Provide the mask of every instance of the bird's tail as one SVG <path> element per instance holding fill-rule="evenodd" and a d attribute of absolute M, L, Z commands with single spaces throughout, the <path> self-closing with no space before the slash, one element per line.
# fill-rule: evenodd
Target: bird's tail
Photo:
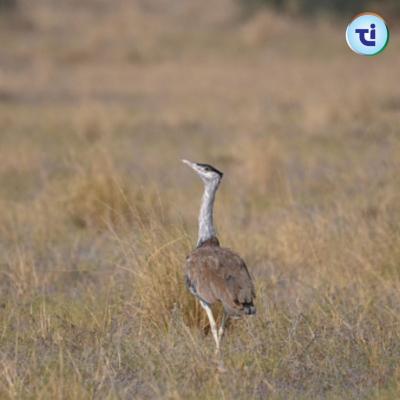
<path fill-rule="evenodd" d="M 249 302 L 251 303 L 244 303 L 243 305 L 244 313 L 247 315 L 254 315 L 256 312 L 256 308 L 253 303 L 254 302 Z"/>

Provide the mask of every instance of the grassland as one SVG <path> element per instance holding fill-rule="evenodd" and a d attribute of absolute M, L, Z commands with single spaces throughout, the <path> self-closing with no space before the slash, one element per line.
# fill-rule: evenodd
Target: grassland
<path fill-rule="evenodd" d="M 400 397 L 400 145 L 399 34 L 393 29 L 391 43 L 380 57 L 365 58 L 352 54 L 344 42 L 344 21 L 317 20 L 303 21 L 263 11 L 245 19 L 232 2 L 133 2 L 124 1 L 54 2 L 42 0 L 24 3 L 18 15 L 1 15 L 0 92 L 0 399 L 395 399 Z M 257 316 L 231 323 L 221 352 L 227 373 L 217 373 L 213 342 L 203 314 L 183 286 L 182 263 L 195 242 L 201 183 L 180 162 L 181 158 L 212 163 L 226 173 L 215 205 L 220 241 L 244 256 L 257 285 Z"/>

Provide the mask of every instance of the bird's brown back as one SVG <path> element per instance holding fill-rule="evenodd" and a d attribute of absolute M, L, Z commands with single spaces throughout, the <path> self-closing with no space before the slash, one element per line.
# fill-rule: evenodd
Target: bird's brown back
<path fill-rule="evenodd" d="M 228 249 L 219 246 L 218 239 L 214 237 L 203 243 L 197 248 L 187 257 L 185 265 L 186 284 L 191 292 L 196 296 L 207 303 L 212 304 L 217 301 L 221 301 L 226 311 L 231 315 L 252 314 L 256 311 L 252 302 L 255 297 L 255 289 L 246 265 L 239 255 Z"/>

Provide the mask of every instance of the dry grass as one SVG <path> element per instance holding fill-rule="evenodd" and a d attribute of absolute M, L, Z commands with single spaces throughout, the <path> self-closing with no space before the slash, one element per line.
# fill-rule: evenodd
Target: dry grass
<path fill-rule="evenodd" d="M 400 95 L 397 85 L 399 59 L 398 32 L 393 30 L 391 44 L 380 57 L 367 59 L 351 54 L 343 39 L 343 21 L 297 21 L 265 12 L 244 20 L 230 0 L 213 3 L 186 2 L 176 6 L 162 2 L 93 1 L 88 3 L 68 2 L 55 6 L 48 0 L 22 3 L 21 14 L 1 25 L 0 95 L 0 399 L 157 399 L 394 399 L 400 396 L 400 230 L 399 131 Z M 182 157 L 214 164 L 226 172 L 216 204 L 216 219 L 222 243 L 242 253 L 255 279 L 258 293 L 256 317 L 233 322 L 224 341 L 223 354 L 227 374 L 218 374 L 204 314 L 183 286 L 182 263 L 195 242 L 201 183 L 179 161 Z"/>

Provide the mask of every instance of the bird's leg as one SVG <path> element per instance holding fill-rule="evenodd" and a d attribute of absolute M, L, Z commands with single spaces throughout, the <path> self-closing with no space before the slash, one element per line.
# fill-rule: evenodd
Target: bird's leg
<path fill-rule="evenodd" d="M 209 305 L 204 302 L 200 300 L 200 303 L 204 310 L 206 311 L 210 324 L 211 331 L 215 341 L 216 345 L 216 353 L 219 353 L 220 347 L 220 342 L 216 323 L 211 309 Z"/>
<path fill-rule="evenodd" d="M 218 331 L 219 342 L 221 339 L 224 333 L 226 321 L 227 321 L 228 317 L 227 312 L 226 314 L 225 310 L 224 310 L 220 327 Z"/>

